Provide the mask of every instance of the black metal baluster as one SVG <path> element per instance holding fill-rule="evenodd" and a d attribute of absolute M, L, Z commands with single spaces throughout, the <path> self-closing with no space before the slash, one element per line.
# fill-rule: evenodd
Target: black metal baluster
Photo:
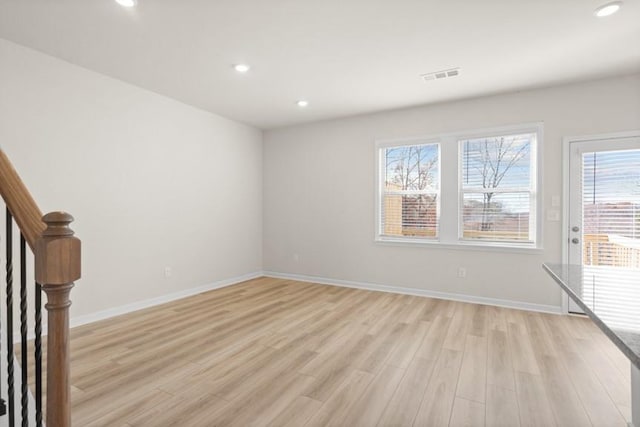
<path fill-rule="evenodd" d="M 26 243 L 24 237 L 21 232 L 20 239 L 20 322 L 21 344 L 21 405 L 22 427 L 28 427 L 29 422 L 28 419 L 28 350 L 27 335 L 28 331 L 27 324 L 27 291 L 26 268 Z"/>
<path fill-rule="evenodd" d="M 6 402 L 2 396 L 2 389 L 0 386 L 0 416 L 3 416 L 7 414 Z M 0 384 L 2 383 L 1 376 L 2 378 L 2 373 L 0 369 Z M 1 348 L 2 348 L 1 343 L 1 338 L 0 341 L 0 354 L 2 353 Z M 2 330 L 1 325 L 1 320 L 0 323 L 0 331 Z M 1 319 L 1 309 L 0 311 L 0 321 Z"/>
<path fill-rule="evenodd" d="M 15 427 L 14 404 L 14 381 L 13 350 L 13 284 L 12 235 L 13 222 L 11 213 L 7 207 L 6 212 L 6 283 L 7 327 L 7 374 L 9 427 Z"/>
<path fill-rule="evenodd" d="M 36 427 L 42 427 L 42 336 L 42 323 L 41 304 L 42 289 L 40 284 L 36 282 L 35 297 L 35 338 L 34 342 L 35 350 L 35 379 L 36 383 L 35 387 L 36 391 L 35 401 L 36 409 Z"/>

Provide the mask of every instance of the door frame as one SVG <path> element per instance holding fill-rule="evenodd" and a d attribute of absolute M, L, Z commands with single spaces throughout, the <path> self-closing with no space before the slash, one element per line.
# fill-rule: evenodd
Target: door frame
<path fill-rule="evenodd" d="M 562 150 L 562 218 L 561 224 L 562 230 L 561 236 L 562 240 L 562 263 L 569 263 L 569 238 L 570 216 L 570 199 L 569 195 L 570 189 L 570 173 L 571 144 L 576 143 L 592 141 L 600 141 L 610 139 L 616 139 L 634 137 L 640 138 L 640 130 L 636 130 L 577 136 L 571 136 L 563 137 Z M 567 293 L 562 291 L 562 305 L 561 312 L 564 314 L 569 314 L 569 298 Z"/>

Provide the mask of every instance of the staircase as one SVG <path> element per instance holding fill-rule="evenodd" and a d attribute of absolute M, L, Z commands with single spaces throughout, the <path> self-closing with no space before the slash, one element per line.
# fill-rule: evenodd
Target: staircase
<path fill-rule="evenodd" d="M 3 332 L 0 338 L 0 353 L 4 358 L 0 371 L 0 425 L 42 426 L 44 418 L 49 427 L 67 427 L 71 425 L 70 394 L 69 307 L 71 303 L 69 297 L 74 282 L 80 278 L 80 241 L 69 227 L 74 218 L 66 212 L 53 212 L 43 215 L 4 152 L 0 148 L 0 193 L 6 206 L 4 221 L 5 225 L 4 233 L 0 233 L 3 249 L 2 257 L 5 261 L 5 304 L 0 304 L 0 328 Z M 43 355 L 42 291 L 46 294 L 47 301 L 44 307 L 47 311 L 46 333 L 47 337 L 46 354 Z M 46 364 L 46 372 L 43 372 L 43 358 Z M 14 271 L 14 261 L 19 267 Z M 46 383 L 46 394 L 42 388 Z"/>

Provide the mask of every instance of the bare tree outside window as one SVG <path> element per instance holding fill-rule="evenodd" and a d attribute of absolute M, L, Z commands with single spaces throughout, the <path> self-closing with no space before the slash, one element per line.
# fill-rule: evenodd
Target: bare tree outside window
<path fill-rule="evenodd" d="M 464 204 L 464 237 L 515 240 L 529 240 L 528 226 L 530 210 L 529 194 L 530 188 L 531 141 L 532 135 L 523 135 L 501 136 L 466 140 L 461 143 Z"/>
<path fill-rule="evenodd" d="M 384 234 L 402 236 L 429 237 L 435 237 L 437 233 L 438 213 L 439 161 L 439 146 L 435 144 L 389 147 L 385 151 L 385 180 L 384 215 L 385 221 Z"/>
<path fill-rule="evenodd" d="M 540 240 L 538 150 L 542 142 L 542 123 L 462 132 L 392 141 L 376 141 L 377 164 L 376 225 L 376 242 L 402 242 L 470 246 L 538 248 Z"/>
<path fill-rule="evenodd" d="M 429 186 L 433 186 L 438 163 L 437 152 L 434 154 L 437 149 L 430 145 L 420 145 L 416 146 L 407 146 L 391 148 L 387 149 L 386 159 L 387 183 L 398 187 L 402 190 L 424 190 Z"/>

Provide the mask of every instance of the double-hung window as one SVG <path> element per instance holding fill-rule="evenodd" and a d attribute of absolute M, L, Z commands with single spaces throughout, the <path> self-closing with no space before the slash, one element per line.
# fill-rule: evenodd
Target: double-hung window
<path fill-rule="evenodd" d="M 377 240 L 381 241 L 470 246 L 536 248 L 541 247 L 538 152 L 541 142 L 542 124 L 534 124 L 505 128 L 447 134 L 421 139 L 382 141 L 378 143 Z"/>
<path fill-rule="evenodd" d="M 438 238 L 439 220 L 439 185 L 440 179 L 439 172 L 440 166 L 439 143 L 418 143 L 413 145 L 408 145 L 389 147 L 381 149 L 383 167 L 383 179 L 381 191 L 381 211 L 382 218 L 380 231 L 381 235 L 392 237 L 416 237 L 426 239 L 434 239 Z"/>
<path fill-rule="evenodd" d="M 504 135 L 466 139 L 459 141 L 460 181 L 460 238 L 464 240 L 524 243 L 535 243 L 536 170 L 531 149 L 535 149 L 536 133 L 524 133 L 522 134 Z"/>

